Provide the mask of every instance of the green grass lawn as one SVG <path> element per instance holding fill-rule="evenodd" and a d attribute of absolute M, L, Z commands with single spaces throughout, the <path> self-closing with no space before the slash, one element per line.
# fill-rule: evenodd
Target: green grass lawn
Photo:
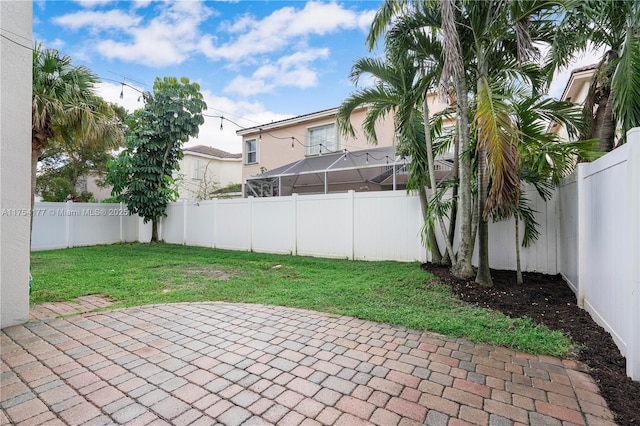
<path fill-rule="evenodd" d="M 434 276 L 423 271 L 418 263 L 371 262 L 274 255 L 165 244 L 121 244 L 36 252 L 32 253 L 33 290 L 30 304 L 70 300 L 82 295 L 100 294 L 118 301 L 112 308 L 176 302 L 217 301 L 256 303 L 294 307 L 345 315 L 463 338 L 476 342 L 495 344 L 530 353 L 565 356 L 573 349 L 571 341 L 560 333 L 528 320 L 512 319 L 494 311 L 469 305 L 457 299 L 448 286 L 440 283 Z"/>

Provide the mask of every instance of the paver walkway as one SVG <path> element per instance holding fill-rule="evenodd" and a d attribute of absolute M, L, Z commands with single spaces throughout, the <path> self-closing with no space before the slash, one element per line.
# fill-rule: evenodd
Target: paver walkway
<path fill-rule="evenodd" d="M 258 305 L 219 303 L 198 303 L 149 306 L 33 322 L 1 330 L 1 398 L 0 425 L 104 425 L 108 424 L 239 425 L 279 424 L 284 425 L 349 425 L 370 424 L 385 425 L 513 425 L 613 425 L 612 416 L 591 377 L 577 363 L 544 356 L 532 356 L 498 347 L 478 345 L 362 320 L 296 309 Z"/>
<path fill-rule="evenodd" d="M 107 307 L 113 304 L 111 300 L 98 295 L 85 295 L 68 302 L 63 302 L 45 303 L 34 306 L 30 310 L 30 321 L 43 320 L 60 316 L 72 315 Z"/>

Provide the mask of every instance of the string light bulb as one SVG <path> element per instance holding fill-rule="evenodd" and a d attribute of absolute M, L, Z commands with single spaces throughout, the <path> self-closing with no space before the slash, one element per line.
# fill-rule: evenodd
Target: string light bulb
<path fill-rule="evenodd" d="M 343 160 L 346 161 L 347 159 L 347 150 L 345 147 L 344 151 L 344 155 Z"/>
<path fill-rule="evenodd" d="M 223 123 L 224 117 L 222 116 L 220 116 L 221 121 L 220 124 L 220 130 L 223 131 Z"/>
<path fill-rule="evenodd" d="M 367 151 L 366 156 L 366 164 L 369 164 L 369 154 Z"/>
<path fill-rule="evenodd" d="M 291 150 L 294 150 L 294 143 L 295 139 L 292 135 L 291 140 Z"/>
<path fill-rule="evenodd" d="M 262 136 L 261 138 L 262 131 L 261 127 L 259 130 L 258 143 L 261 143 L 262 141 Z"/>
<path fill-rule="evenodd" d="M 121 92 L 119 96 L 121 100 L 122 98 L 123 100 L 124 95 L 123 91 L 124 87 L 124 83 L 122 83 L 121 86 Z"/>

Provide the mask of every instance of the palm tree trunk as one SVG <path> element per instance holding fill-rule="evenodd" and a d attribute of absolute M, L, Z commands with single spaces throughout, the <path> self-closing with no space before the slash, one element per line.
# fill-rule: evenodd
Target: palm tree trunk
<path fill-rule="evenodd" d="M 599 139 L 599 150 L 602 152 L 610 152 L 613 148 L 616 122 L 613 116 L 613 105 L 611 93 L 608 90 L 607 93 L 602 95 L 599 103 L 594 122 L 595 138 Z"/>
<path fill-rule="evenodd" d="M 521 267 L 521 254 L 520 250 L 519 229 L 519 218 L 517 213 L 514 214 L 515 224 L 515 229 L 516 251 L 516 262 L 517 272 L 516 270 L 517 278 L 517 284 L 523 284 L 523 279 Z"/>
<path fill-rule="evenodd" d="M 478 236 L 479 249 L 478 268 L 475 282 L 484 287 L 492 287 L 493 285 L 489 265 L 489 242 L 488 221 L 482 211 L 485 207 L 488 192 L 489 180 L 489 176 L 487 170 L 487 155 L 485 147 L 479 147 L 478 152 L 478 207 L 479 211 Z"/>
<path fill-rule="evenodd" d="M 454 264 L 451 269 L 452 273 L 458 278 L 467 279 L 472 277 L 474 272 L 471 262 L 475 242 L 472 233 L 471 168 L 471 159 L 468 153 L 470 144 L 468 95 L 463 57 L 455 14 L 456 0 L 440 0 L 441 22 L 443 41 L 443 50 L 445 55 L 442 77 L 442 87 L 448 87 L 450 78 L 452 78 L 455 89 L 457 109 L 458 129 L 460 140 L 460 208 L 461 214 L 460 245 Z"/>
<path fill-rule="evenodd" d="M 455 236 L 458 208 L 458 193 L 459 181 L 452 189 L 452 195 L 449 230 L 447 238 L 452 246 L 453 244 Z M 454 156 L 453 173 L 452 178 L 454 181 L 458 181 L 459 173 L 459 136 L 454 136 Z M 447 252 L 443 259 L 443 264 L 453 265 L 455 263 L 455 259 L 450 259 Z"/>
<path fill-rule="evenodd" d="M 432 263 L 437 264 L 442 264 L 442 257 L 435 233 L 434 228 L 430 226 L 427 234 L 429 250 L 431 254 L 431 259 Z M 423 219 L 426 222 L 428 218 L 428 202 L 426 190 L 426 187 L 423 187 L 419 192 L 419 196 Z"/>
<path fill-rule="evenodd" d="M 473 277 L 474 271 L 471 261 L 475 244 L 475 238 L 473 234 L 472 219 L 473 215 L 471 185 L 471 158 L 468 153 L 470 146 L 469 117 L 469 109 L 467 97 L 467 87 L 464 75 L 456 81 L 456 86 L 459 133 L 460 141 L 459 195 L 460 203 L 460 242 L 456 261 L 452 268 L 452 272 L 457 278 L 467 279 Z"/>
<path fill-rule="evenodd" d="M 429 175 L 430 185 L 432 192 L 435 193 L 437 189 L 437 182 L 435 177 L 434 160 L 429 119 L 428 98 L 426 93 L 423 102 L 423 110 L 425 138 L 427 154 L 428 171 Z M 448 234 L 447 229 L 444 223 L 442 216 L 438 215 L 437 221 L 438 220 L 441 230 L 443 238 L 445 241 L 447 252 L 450 259 L 455 259 L 451 242 L 447 239 Z"/>

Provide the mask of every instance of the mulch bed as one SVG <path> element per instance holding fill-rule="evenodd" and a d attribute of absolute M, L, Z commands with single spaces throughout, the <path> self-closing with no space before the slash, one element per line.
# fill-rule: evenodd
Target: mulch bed
<path fill-rule="evenodd" d="M 455 293 L 463 300 L 484 307 L 499 311 L 511 317 L 529 317 L 539 323 L 543 323 L 551 329 L 561 331 L 570 336 L 581 347 L 576 354 L 576 359 L 587 365 L 590 370 L 590 374 L 598 384 L 602 395 L 615 417 L 615 421 L 620 425 L 640 425 L 640 382 L 635 382 L 626 376 L 625 361 L 610 335 L 592 319 L 588 313 L 577 306 L 575 295 L 559 275 L 553 276 L 537 273 L 523 273 L 524 284 L 516 285 L 516 273 L 512 271 L 492 270 L 494 288 L 484 288 L 476 284 L 473 279 L 469 281 L 460 280 L 451 275 L 447 267 L 430 264 L 424 264 L 422 268 L 437 276 L 444 282 L 450 284 Z"/>

